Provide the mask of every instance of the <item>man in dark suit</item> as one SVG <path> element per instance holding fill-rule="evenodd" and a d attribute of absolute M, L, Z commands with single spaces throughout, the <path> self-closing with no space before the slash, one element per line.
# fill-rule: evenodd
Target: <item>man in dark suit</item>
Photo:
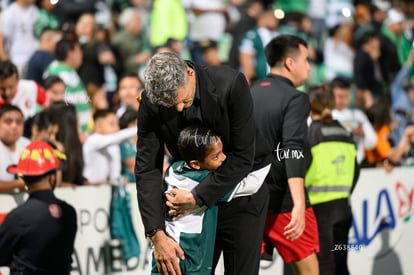
<path fill-rule="evenodd" d="M 263 182 L 269 168 L 269 149 L 265 147 L 266 143 L 256 136 L 252 100 L 247 82 L 242 73 L 224 66 L 214 67 L 204 67 L 181 59 L 178 55 L 171 53 L 161 53 L 156 55 L 149 61 L 145 73 L 145 90 L 142 95 L 138 118 L 138 137 L 136 163 L 136 177 L 139 207 L 146 233 L 154 245 L 154 257 L 160 272 L 166 274 L 181 274 L 177 260 L 184 257 L 182 250 L 176 242 L 165 234 L 165 212 L 178 218 L 188 213 L 197 205 L 213 206 L 221 198 L 235 187 L 238 182 L 250 174 L 255 174 L 256 180 L 248 184 L 257 185 L 250 194 L 219 205 L 219 210 L 214 262 L 215 267 L 222 251 L 224 256 L 225 274 L 258 274 L 261 242 L 268 199 L 267 189 Z M 180 130 L 191 124 L 201 124 L 210 128 L 221 136 L 224 152 L 228 157 L 222 166 L 211 174 L 191 192 L 173 188 L 173 196 L 169 195 L 163 196 L 162 177 L 163 156 L 165 144 L 175 161 L 181 159 L 177 147 L 177 140 Z M 165 206 L 163 198 L 167 199 L 168 211 Z"/>

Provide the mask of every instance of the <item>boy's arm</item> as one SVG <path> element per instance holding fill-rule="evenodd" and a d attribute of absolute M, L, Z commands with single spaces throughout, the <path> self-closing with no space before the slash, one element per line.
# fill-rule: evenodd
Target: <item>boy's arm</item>
<path fill-rule="evenodd" d="M 109 146 L 114 144 L 118 144 L 125 140 L 129 139 L 135 136 L 137 131 L 137 127 L 131 127 L 133 128 L 129 128 L 123 129 L 113 134 L 104 135 L 100 135 L 98 139 L 97 137 L 90 145 L 94 150 L 98 150 Z"/>

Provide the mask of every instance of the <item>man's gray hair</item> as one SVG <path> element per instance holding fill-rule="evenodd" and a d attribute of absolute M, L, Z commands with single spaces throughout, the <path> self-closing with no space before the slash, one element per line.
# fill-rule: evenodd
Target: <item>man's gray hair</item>
<path fill-rule="evenodd" d="M 134 14 L 138 14 L 139 20 L 141 20 L 140 14 L 138 9 L 133 7 L 129 7 L 131 8 L 128 8 L 123 11 L 122 12 L 118 19 L 118 22 L 120 26 L 125 27 L 130 21 L 134 19 Z"/>
<path fill-rule="evenodd" d="M 187 83 L 187 63 L 175 53 L 166 52 L 162 53 L 155 54 L 149 61 L 144 72 L 144 83 L 146 94 L 150 101 L 150 102 L 167 107 L 173 107 L 176 103 L 178 89 Z"/>

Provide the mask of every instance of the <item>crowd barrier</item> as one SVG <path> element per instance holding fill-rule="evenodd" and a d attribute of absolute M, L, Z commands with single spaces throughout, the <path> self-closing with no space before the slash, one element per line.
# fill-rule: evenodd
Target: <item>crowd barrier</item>
<path fill-rule="evenodd" d="M 414 192 L 414 168 L 397 168 L 390 174 L 381 169 L 365 169 L 361 171 L 361 175 L 351 200 L 353 212 L 353 224 L 348 245 L 336 244 L 333 250 L 345 249 L 349 250 L 349 259 L 348 263 L 351 274 L 356 275 L 367 275 L 412 274 L 414 267 L 414 263 L 412 259 L 414 242 L 414 221 L 412 221 Z M 75 250 L 73 254 L 72 275 L 130 274 L 139 275 L 148 275 L 150 248 L 145 236 L 137 205 L 135 184 L 129 184 L 127 190 L 131 193 L 132 201 L 133 221 L 141 250 L 139 258 L 126 262 L 122 259 L 120 243 L 110 239 L 110 232 L 109 213 L 111 197 L 111 186 L 89 186 L 74 188 L 59 188 L 55 190 L 56 196 L 72 204 L 77 209 L 78 223 L 78 230 L 75 242 Z M 0 194 L 0 218 L 27 198 L 26 193 L 12 195 Z M 276 253 L 274 262 L 261 267 L 259 275 L 283 274 L 281 260 Z M 221 263 L 217 268 L 217 274 L 223 274 Z M 3 267 L 0 271 L 4 275 L 8 273 L 7 268 Z"/>

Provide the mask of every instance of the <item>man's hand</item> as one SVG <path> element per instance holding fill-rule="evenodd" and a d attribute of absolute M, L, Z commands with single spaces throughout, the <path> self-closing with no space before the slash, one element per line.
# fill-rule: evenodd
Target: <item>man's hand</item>
<path fill-rule="evenodd" d="M 305 227 L 305 208 L 303 207 L 298 207 L 294 206 L 291 213 L 291 220 L 287 226 L 285 227 L 284 236 L 288 239 L 292 241 L 296 240 L 297 239 L 301 236 L 304 231 Z"/>
<path fill-rule="evenodd" d="M 188 191 L 181 189 L 174 188 L 174 189 L 168 191 L 166 194 L 167 201 L 166 204 L 170 209 L 168 213 L 169 215 L 174 217 L 174 221 L 184 216 L 192 211 L 196 206 L 196 202 L 194 197 L 192 193 Z"/>
<path fill-rule="evenodd" d="M 185 259 L 184 252 L 181 248 L 176 241 L 166 235 L 164 231 L 160 230 L 151 238 L 151 240 L 154 246 L 154 259 L 157 265 L 157 268 L 160 274 L 177 275 L 182 275 L 180 268 L 178 258 Z"/>
<path fill-rule="evenodd" d="M 296 207 L 294 206 L 292 210 L 292 216 L 290 222 L 285 228 L 285 232 L 283 233 L 287 239 L 293 241 L 299 238 L 302 234 L 305 229 L 305 209 L 302 207 Z"/>
<path fill-rule="evenodd" d="M 284 235 L 287 239 L 293 241 L 299 238 L 302 234 L 305 228 L 305 208 L 306 203 L 305 200 L 304 183 L 304 179 L 299 177 L 294 178 L 289 178 L 288 183 L 292 197 L 293 202 L 294 206 L 291 213 L 291 220 L 285 228 Z"/>

